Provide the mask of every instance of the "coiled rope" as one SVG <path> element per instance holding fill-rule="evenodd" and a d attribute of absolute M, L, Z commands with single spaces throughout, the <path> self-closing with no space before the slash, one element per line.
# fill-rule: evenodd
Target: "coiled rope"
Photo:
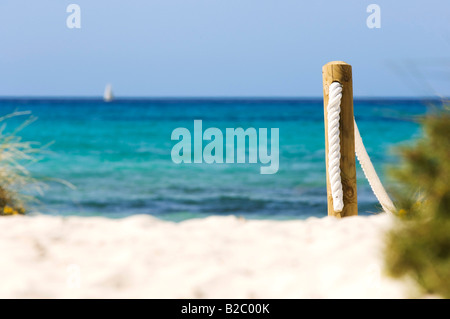
<path fill-rule="evenodd" d="M 340 105 L 342 97 L 342 85 L 338 82 L 333 82 L 329 87 L 329 101 L 327 106 L 328 122 L 328 139 L 329 143 L 328 160 L 328 168 L 333 200 L 333 210 L 340 213 L 343 209 L 343 193 L 340 172 L 340 132 L 339 128 L 340 110 Z M 395 207 L 381 183 L 368 154 L 365 148 L 355 120 L 354 119 L 355 152 L 362 169 L 370 185 L 372 190 L 385 212 L 394 213 Z"/>
<path fill-rule="evenodd" d="M 328 150 L 328 169 L 333 201 L 333 209 L 337 212 L 341 212 L 344 206 L 343 201 L 343 193 L 341 180 L 340 159 L 341 156 L 340 151 L 340 131 L 339 127 L 340 113 L 340 106 L 342 95 L 342 85 L 338 82 L 332 82 L 329 88 L 329 99 L 327 108 L 328 134 L 329 147 Z"/>

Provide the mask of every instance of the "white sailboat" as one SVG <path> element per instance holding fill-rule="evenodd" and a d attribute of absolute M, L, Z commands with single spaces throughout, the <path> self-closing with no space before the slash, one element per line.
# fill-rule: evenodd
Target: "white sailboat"
<path fill-rule="evenodd" d="M 111 84 L 107 84 L 105 88 L 104 95 L 103 97 L 105 102 L 111 102 L 114 98 L 112 90 L 112 88 Z"/>

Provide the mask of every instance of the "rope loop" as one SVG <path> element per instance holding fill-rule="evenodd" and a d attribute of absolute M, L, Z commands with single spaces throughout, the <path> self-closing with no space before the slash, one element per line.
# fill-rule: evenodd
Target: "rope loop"
<path fill-rule="evenodd" d="M 340 114 L 340 107 L 342 96 L 342 85 L 338 82 L 332 82 L 329 88 L 329 99 L 327 108 L 328 134 L 328 171 L 333 201 L 333 208 L 335 212 L 341 212 L 344 206 L 343 199 L 343 193 L 341 179 L 340 160 L 341 156 L 340 149 L 340 130 L 339 126 Z"/>

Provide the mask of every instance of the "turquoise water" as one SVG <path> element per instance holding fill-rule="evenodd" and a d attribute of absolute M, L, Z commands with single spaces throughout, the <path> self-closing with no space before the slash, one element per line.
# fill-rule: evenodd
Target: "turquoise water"
<path fill-rule="evenodd" d="M 44 155 L 42 160 L 28 167 L 35 175 L 63 179 L 75 185 L 75 190 L 54 182 L 33 209 L 48 214 L 79 215 L 96 215 L 119 217 L 135 214 L 149 214 L 165 219 L 176 220 L 213 215 L 241 215 L 247 218 L 294 219 L 326 215 L 326 193 L 323 109 L 322 100 L 223 100 L 199 99 L 119 100 L 108 104 L 100 100 L 46 99 L 2 99 L 0 103 L 0 112 L 4 114 L 17 110 L 30 110 L 39 119 L 20 133 L 26 139 L 45 143 L 52 142 L 51 153 Z M 280 164 L 278 174 L 262 176 L 259 172 L 261 164 L 174 164 L 169 153 L 176 142 L 171 140 L 171 132 L 178 127 L 185 127 L 193 131 L 194 119 L 203 119 L 203 128 L 218 127 L 224 131 L 228 127 L 280 128 Z M 388 184 L 384 172 L 387 163 L 395 166 L 395 157 L 391 154 L 392 146 L 419 137 L 420 127 L 410 118 L 426 112 L 425 101 L 387 100 L 356 100 L 355 105 L 355 116 L 368 152 L 382 180 Z M 357 167 L 359 208 L 361 215 L 379 211 L 379 207 L 359 167 Z M 18 123 L 15 118 L 8 121 L 8 129 Z"/>

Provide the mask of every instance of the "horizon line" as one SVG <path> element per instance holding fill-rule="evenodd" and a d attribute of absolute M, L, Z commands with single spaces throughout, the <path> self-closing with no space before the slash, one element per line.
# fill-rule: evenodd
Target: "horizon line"
<path fill-rule="evenodd" d="M 245 96 L 119 96 L 115 96 L 113 101 L 146 100 L 229 100 L 233 101 L 240 100 L 296 100 L 300 101 L 311 100 L 323 100 L 323 96 Z M 99 96 L 58 96 L 50 95 L 48 96 L 0 96 L 0 100 L 103 100 L 103 97 Z M 354 96 L 354 100 L 433 100 L 446 101 L 450 100 L 450 97 L 428 96 L 419 96 L 415 97 L 411 96 Z"/>

